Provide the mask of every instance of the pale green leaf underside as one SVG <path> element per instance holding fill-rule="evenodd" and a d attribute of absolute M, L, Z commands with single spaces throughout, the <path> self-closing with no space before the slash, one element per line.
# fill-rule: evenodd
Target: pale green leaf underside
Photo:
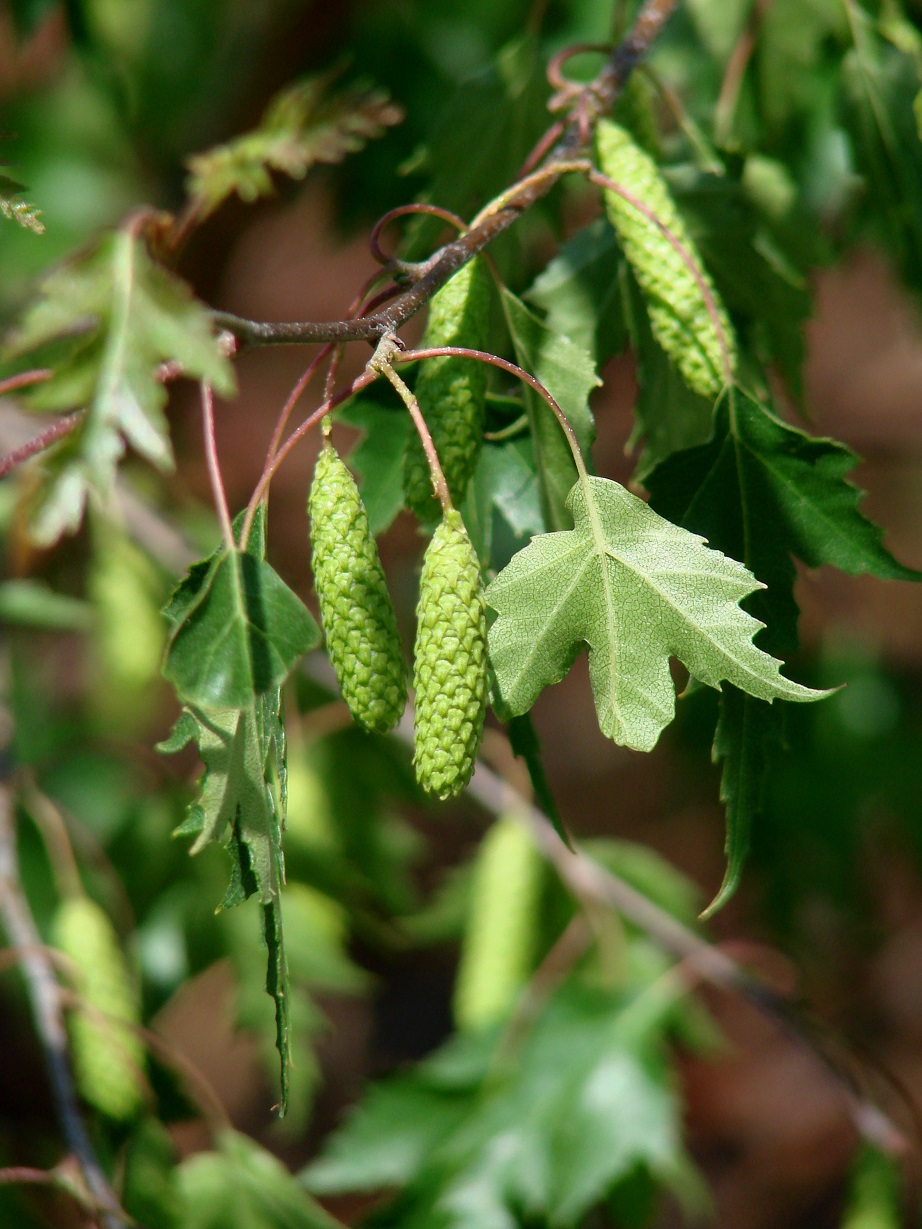
<path fill-rule="evenodd" d="M 829 693 L 801 686 L 779 674 L 780 662 L 754 646 L 751 637 L 764 625 L 741 609 L 738 602 L 762 586 L 743 565 L 708 547 L 704 539 L 666 521 L 614 481 L 593 477 L 574 487 L 567 499 L 575 529 L 536 537 L 489 585 L 486 599 L 499 615 L 490 632 L 490 654 L 501 700 L 514 715 L 528 711 L 544 687 L 563 678 L 584 645 L 588 646 L 590 675 L 601 731 L 620 745 L 650 751 L 675 712 L 675 692 L 669 668 L 669 657 L 676 656 L 696 679 L 718 689 L 724 680 L 761 699 L 816 700 Z"/>

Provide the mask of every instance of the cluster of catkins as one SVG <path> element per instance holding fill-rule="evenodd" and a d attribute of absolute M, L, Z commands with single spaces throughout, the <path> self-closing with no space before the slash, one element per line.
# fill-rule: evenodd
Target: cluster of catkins
<path fill-rule="evenodd" d="M 419 594 L 413 677 L 415 694 L 414 767 L 423 789 L 443 799 L 458 794 L 470 780 L 482 736 L 487 699 L 487 623 L 479 560 L 461 518 L 453 506 L 443 512 L 434 496 L 428 464 L 415 432 L 404 457 L 404 485 L 407 502 L 423 525 L 439 520 L 424 555 Z M 327 440 L 318 458 L 307 507 L 311 521 L 313 575 L 328 652 L 344 698 L 356 723 L 368 731 L 384 733 L 398 723 L 407 701 L 406 667 L 393 607 L 365 508 L 350 471 Z M 460 501 L 475 465 L 482 439 L 486 382 L 482 364 L 448 356 L 431 360 L 422 368 L 416 391 L 453 499 Z M 423 346 L 484 346 L 489 300 L 485 271 L 476 259 L 458 272 L 432 300 Z"/>

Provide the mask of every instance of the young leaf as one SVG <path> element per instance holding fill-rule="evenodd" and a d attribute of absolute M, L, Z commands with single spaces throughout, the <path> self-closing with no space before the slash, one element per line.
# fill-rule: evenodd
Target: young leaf
<path fill-rule="evenodd" d="M 22 197 L 23 187 L 14 180 L 0 173 L 0 212 L 4 217 L 37 234 L 45 233 L 45 225 L 41 220 L 41 211 Z"/>
<path fill-rule="evenodd" d="M 42 544 L 50 544 L 62 533 L 77 529 L 90 488 L 105 497 L 111 488 L 117 465 L 127 443 L 161 469 L 171 469 L 173 460 L 164 408 L 168 396 L 156 370 L 162 362 L 177 362 L 186 374 L 209 381 L 222 396 L 235 393 L 235 377 L 228 358 L 220 352 L 205 308 L 193 298 L 185 284 L 151 259 L 142 239 L 125 230 L 107 236 L 86 253 L 52 273 L 43 284 L 41 297 L 27 312 L 8 344 L 7 357 L 20 357 L 56 341 L 65 347 L 51 378 L 33 389 L 28 398 L 35 409 L 60 410 L 86 406 L 86 418 L 48 462 L 53 475 L 50 490 L 45 491 L 32 535 Z"/>
<path fill-rule="evenodd" d="M 174 595 L 165 613 L 173 625 L 162 673 L 174 685 L 180 697 L 195 705 L 218 708 L 244 708 L 252 704 L 254 696 L 278 689 L 298 660 L 321 641 L 318 626 L 303 604 L 266 561 L 249 552 L 220 551 L 203 574 L 201 565 L 196 565 Z"/>
<path fill-rule="evenodd" d="M 230 883 L 220 907 L 231 907 L 256 894 L 262 907 L 263 934 L 268 952 L 266 987 L 275 1004 L 281 1075 L 281 1114 L 287 1109 L 290 1038 L 288 976 L 283 941 L 280 893 L 285 878 L 281 842 L 287 797 L 286 743 L 279 686 L 302 653 L 319 642 L 319 631 L 311 616 L 265 561 L 265 517 L 261 511 L 254 522 L 246 551 L 217 551 L 212 558 L 192 566 L 163 612 L 172 629 L 164 673 L 189 702 L 161 751 L 173 753 L 194 739 L 205 767 L 199 785 L 199 793 L 181 830 L 195 835 L 192 854 L 214 839 L 226 845 L 232 858 Z M 215 578 L 224 567 L 225 579 L 216 586 Z M 239 535 L 242 513 L 234 527 Z"/>
<path fill-rule="evenodd" d="M 544 385 L 556 400 L 573 427 L 582 450 L 587 453 L 595 435 L 594 423 L 588 404 L 589 393 L 601 384 L 590 355 L 565 337 L 555 333 L 538 319 L 513 293 L 503 288 L 502 301 L 518 364 Z M 567 494 L 575 481 L 576 470 L 566 438 L 547 404 L 530 389 L 526 389 L 526 403 L 542 487 L 542 499 L 546 523 L 557 529 L 569 525 L 566 510 Z"/>
<path fill-rule="evenodd" d="M 752 637 L 762 624 L 741 609 L 738 602 L 762 586 L 743 565 L 706 546 L 705 540 L 666 521 L 617 483 L 592 476 L 572 489 L 568 502 L 575 530 L 538 536 L 488 585 L 487 601 L 500 615 L 490 630 L 490 654 L 502 703 L 515 715 L 528 711 L 545 685 L 562 680 L 584 643 L 589 646 L 589 669 L 601 731 L 609 738 L 638 750 L 650 750 L 674 714 L 675 696 L 668 664 L 669 656 L 679 657 L 695 678 L 717 688 L 724 679 L 763 699 L 815 700 L 826 694 L 794 683 L 779 673 L 780 662 L 753 646 Z"/>
<path fill-rule="evenodd" d="M 278 172 L 301 180 L 313 165 L 337 163 L 402 120 L 402 112 L 383 91 L 351 89 L 329 98 L 331 74 L 305 79 L 277 95 L 270 103 L 258 127 L 228 143 L 189 158 L 187 188 L 200 220 L 214 212 L 225 199 L 236 192 L 247 203 L 272 193 L 271 172 Z"/>

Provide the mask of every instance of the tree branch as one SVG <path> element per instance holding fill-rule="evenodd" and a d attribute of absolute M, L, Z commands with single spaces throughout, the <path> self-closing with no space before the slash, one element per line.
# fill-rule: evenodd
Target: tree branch
<path fill-rule="evenodd" d="M 244 346 L 360 341 L 377 342 L 384 335 L 397 332 L 460 269 L 508 229 L 519 216 L 549 192 L 567 169 L 552 169 L 555 163 L 565 164 L 579 157 L 585 150 L 593 122 L 611 109 L 629 76 L 662 31 L 679 0 L 646 0 L 628 36 L 616 47 L 596 79 L 579 92 L 569 120 L 563 125 L 562 134 L 542 159 L 543 173 L 531 172 L 500 196 L 504 203 L 497 209 L 483 212 L 474 227 L 445 245 L 423 264 L 420 278 L 383 310 L 362 318 L 323 322 L 257 322 L 219 311 L 212 314 L 217 327 L 231 331 Z"/>
<path fill-rule="evenodd" d="M 8 785 L 0 783 L 0 914 L 10 942 L 20 951 L 22 965 L 37 1031 L 42 1043 L 61 1128 L 68 1147 L 76 1159 L 88 1190 L 100 1209 L 99 1222 L 103 1229 L 129 1229 L 117 1199 L 95 1155 L 79 1109 L 69 1058 L 62 1008 L 62 995 L 48 955 L 45 951 L 20 883 L 11 795 Z"/>

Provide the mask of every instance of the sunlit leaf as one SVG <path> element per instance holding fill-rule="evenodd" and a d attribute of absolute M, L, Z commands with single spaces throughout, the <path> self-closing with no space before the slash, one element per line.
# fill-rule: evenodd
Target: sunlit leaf
<path fill-rule="evenodd" d="M 665 521 L 617 483 L 597 477 L 575 486 L 568 501 L 575 529 L 536 537 L 488 587 L 486 600 L 500 615 L 490 630 L 490 655 L 502 703 L 514 714 L 528 711 L 544 687 L 562 679 L 585 644 L 589 650 L 589 669 L 600 727 L 605 735 L 636 750 L 650 750 L 674 714 L 675 692 L 669 669 L 670 655 L 683 662 L 695 678 L 717 688 L 724 679 L 763 699 L 815 700 L 825 695 L 782 677 L 777 660 L 753 646 L 752 637 L 762 624 L 741 609 L 738 602 L 762 586 L 743 565 L 706 546 L 705 540 Z"/>
<path fill-rule="evenodd" d="M 332 73 L 302 81 L 276 95 L 255 129 L 229 142 L 189 158 L 187 190 L 201 219 L 214 212 L 234 192 L 247 202 L 272 193 L 272 172 L 276 172 L 301 180 L 312 166 L 339 162 L 402 120 L 402 111 L 383 91 L 354 89 L 330 96 Z"/>

